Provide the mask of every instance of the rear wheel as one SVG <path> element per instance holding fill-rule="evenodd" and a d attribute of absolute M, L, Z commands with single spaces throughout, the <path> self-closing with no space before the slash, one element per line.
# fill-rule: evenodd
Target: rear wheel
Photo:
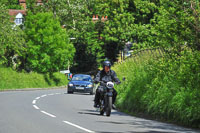
<path fill-rule="evenodd" d="M 110 116 L 112 107 L 112 97 L 108 97 L 107 102 L 106 115 L 106 116 Z"/>

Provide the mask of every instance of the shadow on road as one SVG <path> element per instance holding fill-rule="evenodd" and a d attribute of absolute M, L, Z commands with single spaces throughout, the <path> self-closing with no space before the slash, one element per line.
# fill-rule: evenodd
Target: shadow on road
<path fill-rule="evenodd" d="M 104 114 L 105 115 L 100 115 L 100 114 L 99 110 L 94 108 L 94 110 L 88 110 L 90 109 L 81 110 L 83 111 L 77 113 L 81 114 L 92 115 L 95 115 L 103 117 L 103 116 L 108 117 Z M 113 115 L 118 115 L 129 116 L 125 114 L 124 113 L 118 112 L 117 112 L 115 109 L 115 111 L 110 114 Z"/>
<path fill-rule="evenodd" d="M 65 92 L 64 94 L 73 95 L 89 95 L 93 96 L 91 94 L 87 93 L 83 93 L 79 92 L 69 93 Z"/>
<path fill-rule="evenodd" d="M 82 110 L 81 112 L 77 112 L 80 114 L 91 115 L 101 116 L 102 118 L 102 115 L 100 115 L 99 111 L 98 111 L 94 109 L 95 110 L 91 110 L 85 109 L 87 110 Z"/>
<path fill-rule="evenodd" d="M 140 132 L 136 131 L 126 131 L 126 133 L 176 133 L 174 132 L 165 132 L 161 131 L 163 132 L 159 131 L 144 131 Z M 125 133 L 123 132 L 95 132 L 98 133 Z"/>
<path fill-rule="evenodd" d="M 113 124 L 117 126 L 117 125 L 121 124 L 133 126 L 140 129 L 144 129 L 147 131 L 142 131 L 142 133 L 177 133 L 175 132 L 182 133 L 199 133 L 199 131 L 187 128 L 177 126 L 172 124 L 168 124 L 155 121 L 142 119 L 138 118 L 136 118 L 132 120 L 121 120 L 120 122 L 112 121 L 99 121 L 97 122 L 102 123 Z M 125 131 L 128 133 L 138 133 L 138 130 L 137 132 L 135 131 Z M 97 132 L 100 133 L 105 133 L 103 132 Z M 117 133 L 122 133 L 120 132 L 114 132 Z M 107 133 L 109 133 L 108 131 Z"/>
<path fill-rule="evenodd" d="M 140 129 L 145 129 L 145 131 L 143 130 L 142 133 L 177 133 L 175 132 L 182 133 L 199 133 L 199 130 L 189 129 L 191 128 L 186 128 L 178 126 L 172 124 L 168 124 L 160 122 L 153 120 L 149 120 L 141 118 L 134 117 L 121 112 L 119 112 L 115 110 L 111 113 L 111 117 L 120 117 L 119 120 L 121 121 L 111 120 L 113 119 L 108 119 L 104 121 L 97 121 L 97 123 L 111 124 L 114 125 L 118 126 L 121 125 L 127 125 L 135 127 Z M 78 112 L 79 114 L 90 115 L 94 115 L 102 117 L 105 117 L 110 118 L 105 115 L 103 116 L 99 114 L 99 111 L 98 111 L 94 109 L 94 110 L 85 109 L 80 112 Z M 125 131 L 128 133 L 138 133 L 138 131 Z M 110 133 L 108 132 L 96 132 L 99 133 Z M 111 132 L 114 133 L 123 133 L 121 132 Z"/>
<path fill-rule="evenodd" d="M 93 110 L 85 109 L 85 110 L 82 110 L 82 114 L 90 114 L 92 112 L 92 113 L 96 113 L 99 114 L 101 117 L 102 115 L 100 115 L 99 108 L 95 108 Z M 113 108 L 111 113 L 111 116 L 115 115 L 114 116 L 130 116 L 130 115 L 127 114 L 126 113 L 120 112 L 118 110 L 114 110 Z M 105 113 L 104 113 L 104 116 L 105 116 Z M 131 116 L 131 117 L 133 117 Z M 93 100 L 92 100 L 93 101 Z"/>

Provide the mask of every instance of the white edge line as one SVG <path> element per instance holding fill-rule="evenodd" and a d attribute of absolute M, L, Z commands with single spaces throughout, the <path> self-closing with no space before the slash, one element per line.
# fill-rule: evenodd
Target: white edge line
<path fill-rule="evenodd" d="M 51 96 L 55 94 L 47 94 Z"/>
<path fill-rule="evenodd" d="M 40 97 L 36 97 L 38 98 L 34 98 L 38 100 L 39 98 L 40 100 Z"/>
<path fill-rule="evenodd" d="M 70 122 L 66 121 L 62 121 L 65 123 L 80 129 L 90 133 L 95 133 L 95 132 L 87 129 L 79 126 Z"/>
<path fill-rule="evenodd" d="M 35 104 L 36 102 L 36 100 L 34 100 L 33 99 L 32 104 Z"/>
<path fill-rule="evenodd" d="M 35 105 L 32 106 L 36 109 L 38 109 L 40 108 Z"/>
<path fill-rule="evenodd" d="M 43 113 L 51 117 L 55 118 L 56 116 L 51 114 L 44 111 L 40 111 Z"/>

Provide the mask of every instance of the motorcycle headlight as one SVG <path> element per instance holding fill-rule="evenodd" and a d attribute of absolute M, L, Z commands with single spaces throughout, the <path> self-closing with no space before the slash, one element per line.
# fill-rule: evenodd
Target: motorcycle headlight
<path fill-rule="evenodd" d="M 114 83 L 110 82 L 106 82 L 108 83 L 106 84 L 107 88 L 111 89 L 114 88 Z"/>
<path fill-rule="evenodd" d="M 70 87 L 74 85 L 71 83 L 68 84 Z"/>
<path fill-rule="evenodd" d="M 86 86 L 88 87 L 92 87 L 94 85 L 90 84 L 88 85 Z"/>

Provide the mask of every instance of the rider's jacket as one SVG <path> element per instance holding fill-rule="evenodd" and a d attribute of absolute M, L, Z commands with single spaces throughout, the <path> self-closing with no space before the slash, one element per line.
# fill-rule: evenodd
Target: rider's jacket
<path fill-rule="evenodd" d="M 111 70 L 107 73 L 103 70 L 102 70 L 98 72 L 94 80 L 94 83 L 99 83 L 97 82 L 103 81 L 104 83 L 103 83 L 101 82 L 101 85 L 105 85 L 103 84 L 106 83 L 110 81 L 113 82 L 117 83 L 115 84 L 120 84 L 121 83 L 119 79 L 118 79 L 116 74 L 115 71 Z"/>

